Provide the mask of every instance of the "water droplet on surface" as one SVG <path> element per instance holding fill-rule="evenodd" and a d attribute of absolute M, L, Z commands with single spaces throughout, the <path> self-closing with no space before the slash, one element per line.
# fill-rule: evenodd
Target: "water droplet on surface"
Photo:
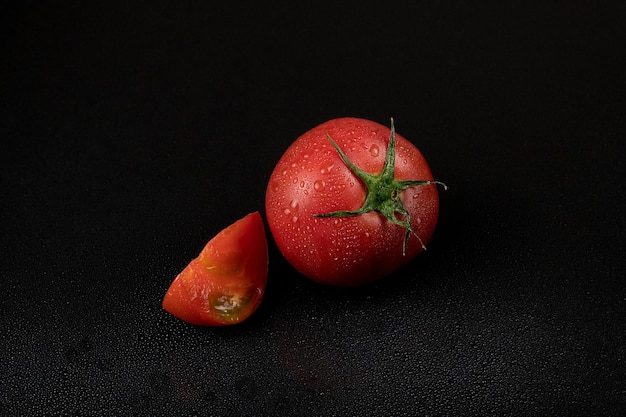
<path fill-rule="evenodd" d="M 299 204 L 297 200 L 292 200 L 290 204 L 290 208 L 295 212 L 297 212 L 299 209 Z"/>
<path fill-rule="evenodd" d="M 319 192 L 319 191 L 323 191 L 325 187 L 325 182 L 321 180 L 316 180 L 314 183 L 314 189 Z"/>
<path fill-rule="evenodd" d="M 329 174 L 334 167 L 334 164 L 331 165 L 325 168 L 321 168 L 320 173 L 323 174 Z"/>
<path fill-rule="evenodd" d="M 374 157 L 378 157 L 380 152 L 380 151 L 379 147 L 375 144 L 374 144 L 370 147 L 369 151 L 371 156 Z"/>
<path fill-rule="evenodd" d="M 294 223 L 294 224 L 298 223 L 299 219 L 298 216 L 293 216 L 291 219 L 292 223 Z"/>
<path fill-rule="evenodd" d="M 304 180 L 303 182 L 302 180 L 299 185 L 301 187 L 299 188 L 304 188 L 305 184 Z"/>

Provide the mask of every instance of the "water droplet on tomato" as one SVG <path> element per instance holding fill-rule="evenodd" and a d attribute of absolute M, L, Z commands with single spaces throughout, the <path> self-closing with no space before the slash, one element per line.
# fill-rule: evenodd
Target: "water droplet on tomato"
<path fill-rule="evenodd" d="M 299 185 L 301 187 L 299 188 L 304 188 L 305 184 L 304 180 L 303 182 L 302 180 Z"/>
<path fill-rule="evenodd" d="M 288 208 L 287 208 L 283 210 L 284 214 L 287 215 L 291 214 L 291 210 Z"/>
<path fill-rule="evenodd" d="M 380 151 L 379 147 L 375 144 L 374 144 L 370 147 L 369 151 L 371 156 L 374 157 L 378 157 L 380 152 Z"/>
<path fill-rule="evenodd" d="M 292 200 L 290 204 L 290 208 L 295 212 L 297 212 L 299 209 L 299 204 L 297 200 Z"/>
<path fill-rule="evenodd" d="M 292 223 L 297 224 L 299 220 L 298 216 L 293 216 L 291 219 Z"/>
<path fill-rule="evenodd" d="M 370 233 L 369 232 L 365 232 L 363 235 L 363 241 L 366 243 L 368 243 L 372 241 L 372 237 Z"/>
<path fill-rule="evenodd" d="M 295 176 L 292 180 L 292 181 L 294 184 L 298 182 L 298 178 L 296 177 Z"/>
<path fill-rule="evenodd" d="M 325 182 L 322 180 L 316 180 L 314 183 L 314 189 L 319 192 L 319 191 L 323 191 L 325 187 Z"/>

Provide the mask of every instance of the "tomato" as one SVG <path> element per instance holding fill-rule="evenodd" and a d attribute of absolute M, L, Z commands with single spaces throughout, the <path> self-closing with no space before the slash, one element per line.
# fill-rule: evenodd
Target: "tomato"
<path fill-rule="evenodd" d="M 223 230 L 207 243 L 197 258 L 193 259 L 174 280 L 165 295 L 162 304 L 165 310 L 183 321 L 196 325 L 207 326 L 216 326 L 238 323 L 248 318 L 259 306 L 265 291 L 268 272 L 268 250 L 263 221 L 259 212 L 254 212 L 237 221 Z"/>
<path fill-rule="evenodd" d="M 266 191 L 266 215 L 270 230 L 281 253 L 297 271 L 319 283 L 348 287 L 373 282 L 404 266 L 422 251 L 432 236 L 437 222 L 439 207 L 437 184 L 446 185 L 435 180 L 425 159 L 418 149 L 395 131 L 392 118 L 391 129 L 372 121 L 356 118 L 340 118 L 325 122 L 300 136 L 286 151 L 271 174 Z"/>

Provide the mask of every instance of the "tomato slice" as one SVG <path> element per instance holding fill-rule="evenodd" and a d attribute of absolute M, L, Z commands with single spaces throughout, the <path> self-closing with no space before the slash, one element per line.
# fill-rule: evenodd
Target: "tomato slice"
<path fill-rule="evenodd" d="M 254 212 L 237 221 L 223 230 L 207 243 L 197 258 L 193 259 L 174 280 L 165 295 L 162 304 L 165 310 L 176 317 L 191 324 L 202 326 L 220 326 L 238 323 L 248 318 L 259 306 L 265 291 L 268 272 L 268 248 L 263 221 L 259 212 Z"/>

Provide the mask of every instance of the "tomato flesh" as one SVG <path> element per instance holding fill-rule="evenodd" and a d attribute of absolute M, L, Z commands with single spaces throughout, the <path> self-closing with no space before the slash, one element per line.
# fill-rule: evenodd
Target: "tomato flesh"
<path fill-rule="evenodd" d="M 266 215 L 270 230 L 282 254 L 299 272 L 320 283 L 341 286 L 356 286 L 376 281 L 405 265 L 421 252 L 433 234 L 438 217 L 439 203 L 437 184 L 430 184 L 407 188 L 399 194 L 403 205 L 410 217 L 410 224 L 414 233 L 407 241 L 404 249 L 405 229 L 393 223 L 375 210 L 351 217 L 332 217 L 322 218 L 317 215 L 344 210 L 353 211 L 362 206 L 368 192 L 366 185 L 346 165 L 329 141 L 328 136 L 332 138 L 354 165 L 370 174 L 379 175 L 383 171 L 391 129 L 372 121 L 356 118 L 340 118 L 323 123 L 300 136 L 286 151 L 279 161 L 270 177 L 266 193 Z M 397 180 L 433 180 L 433 176 L 425 159 L 418 149 L 399 134 L 395 134 L 396 146 L 395 164 L 393 174 Z"/>
<path fill-rule="evenodd" d="M 258 307 L 264 294 L 268 275 L 268 247 L 262 218 L 259 212 L 253 212 L 223 230 L 207 243 L 197 258 L 193 259 L 174 280 L 165 295 L 162 304 L 165 310 L 176 317 L 191 324 L 203 326 L 218 326 L 238 323 L 248 318 Z"/>

